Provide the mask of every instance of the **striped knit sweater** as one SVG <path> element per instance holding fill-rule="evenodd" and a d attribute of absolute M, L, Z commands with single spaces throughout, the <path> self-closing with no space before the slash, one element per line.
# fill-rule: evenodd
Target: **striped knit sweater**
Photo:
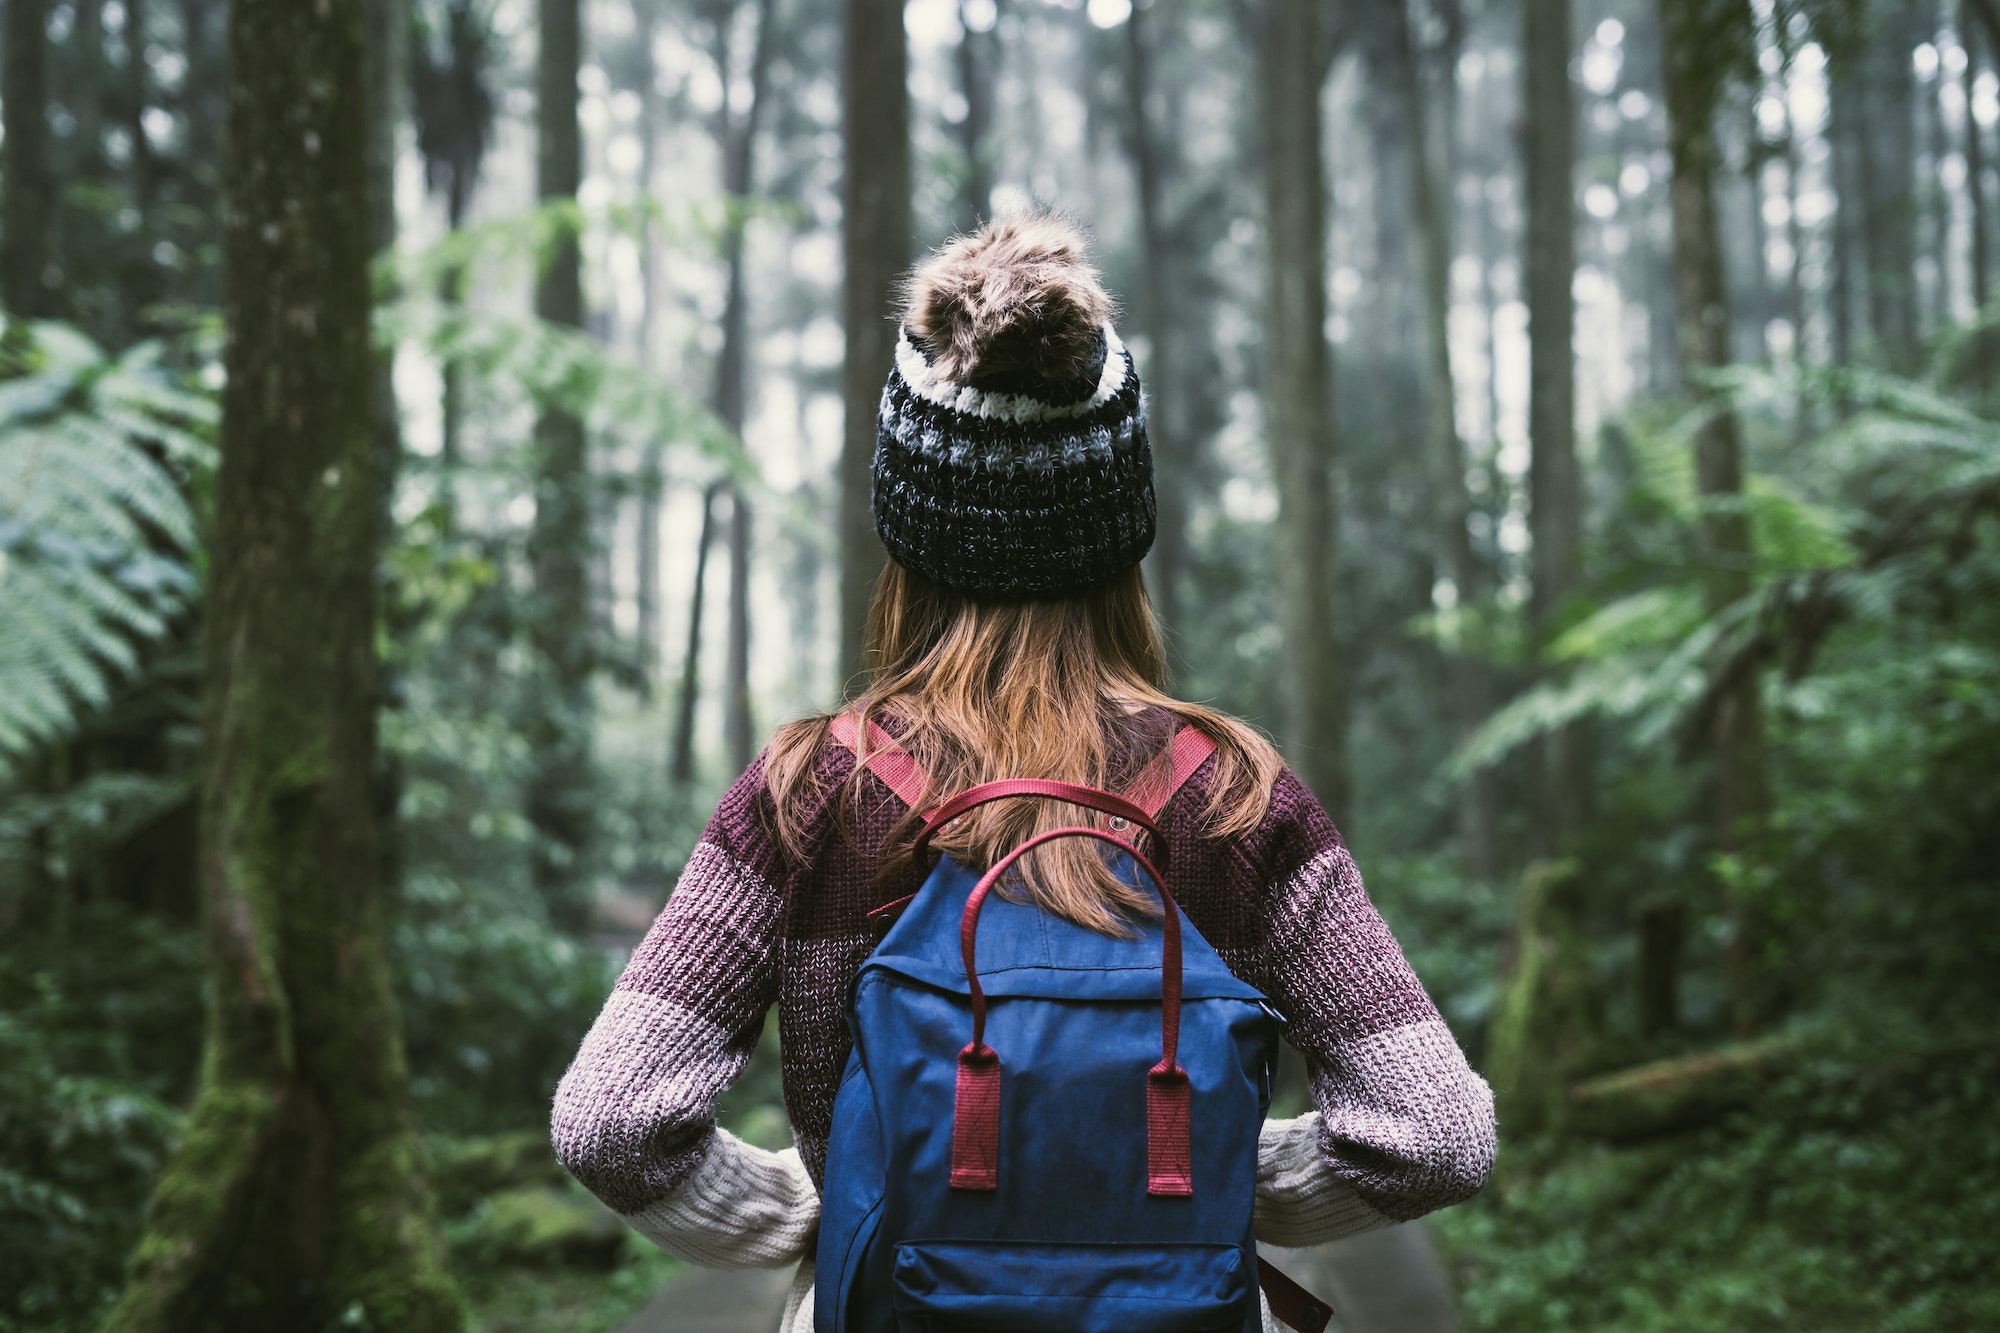
<path fill-rule="evenodd" d="M 824 745 L 799 820 L 812 834 L 806 854 L 790 859 L 777 844 L 761 758 L 730 788 L 691 856 L 671 898 L 631 960 L 555 1094 L 552 1141 L 564 1166 L 637 1229 L 673 1254 L 711 1266 L 778 1266 L 809 1256 L 835 1096 L 850 1044 L 842 1016 L 845 989 L 878 939 L 867 912 L 915 890 L 917 883 L 878 880 L 882 849 L 905 809 L 871 773 L 844 804 L 838 795 L 855 762 L 844 747 Z M 1316 1113 L 1267 1126 L 1259 1146 L 1258 1237 L 1275 1245 L 1312 1245 L 1419 1215 L 1469 1197 L 1485 1183 L 1496 1147 L 1491 1094 L 1468 1064 L 1371 902 L 1335 826 L 1289 769 L 1276 780 L 1265 820 L 1249 836 L 1216 839 L 1201 829 L 1211 759 L 1159 813 L 1181 908 L 1237 975 L 1264 993 L 1288 1021 L 1287 1036 L 1305 1058 Z M 714 1101 L 745 1066 L 772 1004 L 778 1009 L 784 1103 L 798 1146 L 781 1154 L 754 1149 L 715 1127 Z"/>

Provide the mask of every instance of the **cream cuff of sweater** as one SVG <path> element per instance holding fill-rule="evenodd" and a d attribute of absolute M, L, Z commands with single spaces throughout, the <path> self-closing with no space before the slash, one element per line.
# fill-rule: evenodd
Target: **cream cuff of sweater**
<path fill-rule="evenodd" d="M 1392 1220 L 1374 1209 L 1330 1169 L 1320 1144 L 1321 1117 L 1317 1111 L 1293 1119 L 1265 1121 L 1259 1136 L 1254 1226 L 1258 1240 L 1285 1248 L 1302 1248 L 1322 1244 L 1392 1224 Z"/>
<path fill-rule="evenodd" d="M 665 1197 L 625 1220 L 669 1254 L 699 1266 L 714 1268 L 781 1267 L 804 1259 L 820 1217 L 820 1198 L 794 1147 L 776 1153 L 754 1147 L 718 1128 L 692 1174 Z"/>
<path fill-rule="evenodd" d="M 704 1267 L 777 1267 L 802 1261 L 819 1220 L 820 1199 L 794 1148 L 774 1153 L 754 1147 L 718 1128 L 692 1174 L 667 1196 L 626 1220 L 669 1254 Z M 1392 1224 L 1330 1170 L 1319 1143 L 1320 1116 L 1315 1112 L 1290 1120 L 1267 1121 L 1260 1131 L 1255 1206 L 1256 1235 L 1260 1241 L 1292 1249 L 1317 1245 Z"/>

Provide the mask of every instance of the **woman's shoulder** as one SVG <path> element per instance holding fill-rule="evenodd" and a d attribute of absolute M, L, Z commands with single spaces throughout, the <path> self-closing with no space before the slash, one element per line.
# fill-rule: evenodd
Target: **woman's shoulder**
<path fill-rule="evenodd" d="M 1270 741 L 1244 721 L 1205 708 L 1199 718 L 1184 721 L 1198 728 L 1216 745 L 1213 753 L 1200 764 L 1174 799 L 1172 813 L 1193 822 L 1197 836 L 1236 857 L 1258 880 L 1280 879 L 1345 845 L 1328 812 L 1297 772 L 1284 761 Z"/>

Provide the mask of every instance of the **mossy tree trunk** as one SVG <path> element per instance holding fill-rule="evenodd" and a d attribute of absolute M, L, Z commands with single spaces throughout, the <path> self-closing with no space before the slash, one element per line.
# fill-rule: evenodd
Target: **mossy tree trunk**
<path fill-rule="evenodd" d="M 843 46 L 843 218 L 845 359 L 843 369 L 844 431 L 840 470 L 840 630 L 838 668 L 843 691 L 864 672 L 863 637 L 867 608 L 886 555 L 873 526 L 870 489 L 877 406 L 893 357 L 896 333 L 891 311 L 894 289 L 910 259 L 911 233 L 909 115 L 907 85 L 907 41 L 901 0 L 845 0 Z"/>
<path fill-rule="evenodd" d="M 377 888 L 375 582 L 381 533 L 376 471 L 368 273 L 367 108 L 363 80 L 366 0 L 235 0 L 230 15 L 229 213 L 224 242 L 229 342 L 208 604 L 201 877 L 212 996 L 201 1085 L 178 1151 L 160 1182 L 123 1298 L 108 1322 L 114 1333 L 353 1327 L 423 1331 L 461 1328 L 464 1315 L 447 1275 L 411 1117 Z"/>
<path fill-rule="evenodd" d="M 1338 527 L 1331 357 L 1326 339 L 1325 192 L 1321 98 L 1328 62 L 1319 7 L 1311 0 L 1264 0 L 1257 17 L 1261 144 L 1268 233 L 1264 357 L 1266 431 L 1278 496 L 1274 554 L 1279 624 L 1285 640 L 1281 684 L 1285 715 L 1283 734 L 1286 756 L 1337 821 L 1348 805 L 1346 676 L 1337 635 Z"/>
<path fill-rule="evenodd" d="M 1590 1064 L 1598 1039 L 1602 999 L 1595 982 L 1594 964 L 1584 930 L 1584 885 L 1576 862 L 1537 860 L 1523 871 L 1511 965 L 1492 1019 L 1486 1064 L 1501 1122 L 1514 1135 L 1564 1129 L 1569 1083 Z"/>
<path fill-rule="evenodd" d="M 1714 133 L 1714 114 L 1754 35 L 1753 17 L 1745 0 L 1660 0 L 1663 78 L 1673 172 L 1671 187 L 1679 342 L 1689 395 L 1711 407 L 1694 438 L 1696 483 L 1703 502 L 1702 533 L 1709 605 L 1718 611 L 1749 591 L 1754 554 L 1749 519 L 1743 505 L 1744 484 L 1740 422 L 1704 377 L 1731 361 L 1731 325 L 1715 199 L 1719 154 Z M 1721 685 L 1710 723 L 1718 837 L 1725 852 L 1750 851 L 1770 806 L 1759 671 L 1736 669 Z M 1764 1016 L 1768 986 L 1761 964 L 1766 932 L 1743 886 L 1754 877 L 1738 874 L 1728 884 L 1731 933 L 1727 969 L 1736 1028 L 1746 1032 Z"/>
<path fill-rule="evenodd" d="M 535 516 L 528 544 L 534 591 L 529 633 L 541 676 L 525 726 L 536 760 L 527 782 L 526 813 L 535 833 L 533 877 L 554 925 L 574 933 L 585 928 L 589 907 L 584 871 L 593 825 L 590 680 L 594 662 L 589 575 L 592 539 L 586 431 L 582 420 L 571 411 L 546 406 L 535 423 Z M 573 203 L 581 180 L 581 136 L 577 104 L 582 35 L 578 0 L 542 0 L 539 8 L 537 191 L 543 205 Z M 568 328 L 583 327 L 579 239 L 573 226 L 560 227 L 536 286 L 536 313 L 544 322 Z"/>

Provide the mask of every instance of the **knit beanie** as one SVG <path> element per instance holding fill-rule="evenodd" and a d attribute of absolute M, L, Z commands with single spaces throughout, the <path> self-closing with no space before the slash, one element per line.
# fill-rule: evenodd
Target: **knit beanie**
<path fill-rule="evenodd" d="M 997 220 L 935 252 L 909 276 L 895 360 L 880 401 L 871 498 L 877 530 L 893 559 L 962 594 L 997 599 L 1055 598 L 1081 592 L 1135 566 L 1156 536 L 1156 508 L 1142 392 L 1133 360 L 1110 323 L 1112 303 L 1085 257 L 1084 239 L 1073 225 L 1044 213 Z"/>

